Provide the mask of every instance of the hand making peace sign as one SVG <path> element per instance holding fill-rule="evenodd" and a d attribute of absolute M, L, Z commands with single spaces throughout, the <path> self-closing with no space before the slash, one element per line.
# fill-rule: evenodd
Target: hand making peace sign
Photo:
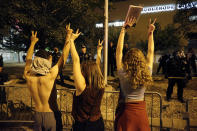
<path fill-rule="evenodd" d="M 103 43 L 103 39 L 100 43 L 100 39 L 99 39 L 97 47 L 98 48 L 96 49 L 101 51 L 103 47 L 102 45 Z"/>
<path fill-rule="evenodd" d="M 155 28 L 155 25 L 154 25 L 156 21 L 156 17 L 153 22 L 152 24 L 151 21 L 151 17 L 149 20 L 149 26 L 148 33 L 150 33 L 154 32 Z"/>
<path fill-rule="evenodd" d="M 34 31 L 32 31 L 31 40 L 32 43 L 36 44 L 39 39 L 37 37 L 37 30 L 34 34 Z"/>
<path fill-rule="evenodd" d="M 66 24 L 66 31 L 69 35 L 70 34 L 74 31 L 70 28 L 70 22 L 67 26 Z"/>
<path fill-rule="evenodd" d="M 78 36 L 82 33 L 78 31 L 80 30 L 78 29 L 77 29 L 76 33 L 72 33 L 71 38 L 71 40 L 76 40 L 74 39 L 78 38 Z"/>

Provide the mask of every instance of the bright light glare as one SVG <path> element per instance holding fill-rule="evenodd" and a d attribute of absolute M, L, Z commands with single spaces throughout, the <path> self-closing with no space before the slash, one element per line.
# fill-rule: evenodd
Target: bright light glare
<path fill-rule="evenodd" d="M 191 21 L 197 20 L 197 16 L 190 16 L 189 19 Z"/>
<path fill-rule="evenodd" d="M 144 7 L 141 13 L 143 14 L 150 13 L 162 12 L 166 11 L 164 12 L 168 11 L 172 11 L 175 10 L 175 4 L 167 4 L 169 5 L 164 5 L 154 6 L 148 7 Z"/>

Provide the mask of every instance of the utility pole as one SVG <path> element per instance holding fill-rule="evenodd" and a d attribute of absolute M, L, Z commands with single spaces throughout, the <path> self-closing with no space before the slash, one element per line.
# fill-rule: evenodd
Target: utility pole
<path fill-rule="evenodd" d="M 104 39 L 104 76 L 105 84 L 107 84 L 107 74 L 108 70 L 107 72 L 108 68 L 107 70 L 108 65 L 107 67 L 108 61 L 108 0 L 105 0 L 105 9 L 104 7 L 105 11 L 104 15 L 105 17 L 105 24 L 104 29 L 105 27 L 105 31 L 104 36 L 105 34 Z"/>

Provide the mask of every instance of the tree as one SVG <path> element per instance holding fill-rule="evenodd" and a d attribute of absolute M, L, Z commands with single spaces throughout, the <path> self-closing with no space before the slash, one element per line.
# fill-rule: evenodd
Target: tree
<path fill-rule="evenodd" d="M 103 3 L 98 0 L 16 0 L 18 1 L 12 0 L 1 0 L 1 10 L 4 11 L 0 13 L 1 21 L 0 31 L 1 36 L 5 36 L 9 37 L 10 34 L 8 33 L 10 29 L 15 28 L 16 32 L 20 30 L 19 35 L 18 33 L 17 38 L 19 36 L 25 45 L 26 49 L 29 47 L 28 41 L 30 37 L 31 30 L 35 30 L 38 31 L 39 43 L 37 48 L 47 48 L 45 47 L 53 48 L 54 46 L 58 47 L 62 47 L 64 43 L 65 35 L 65 28 L 66 24 L 71 23 L 71 26 L 75 31 L 78 27 L 82 34 L 78 40 L 79 43 L 84 43 L 90 41 L 96 34 L 95 32 L 96 28 L 95 26 L 96 22 L 100 21 L 102 17 L 94 10 L 103 6 Z M 11 44 L 9 49 L 12 49 Z M 19 27 L 18 29 L 14 27 Z"/>
<path fill-rule="evenodd" d="M 20 58 L 19 54 L 20 52 L 25 50 L 26 48 L 25 42 L 26 43 L 22 37 L 23 37 L 19 32 L 15 32 L 17 31 L 13 29 L 11 31 L 10 29 L 10 34 L 9 36 L 4 38 L 4 42 L 5 41 L 7 42 L 2 43 L 2 49 L 5 49 L 10 50 L 10 47 L 12 51 L 17 52 L 18 56 L 18 62 L 20 62 Z"/>
<path fill-rule="evenodd" d="M 196 16 L 197 9 L 196 6 L 196 2 L 195 2 L 192 0 L 176 0 L 177 4 L 179 4 L 179 8 L 183 8 L 181 10 L 177 10 L 176 14 L 174 16 L 174 23 L 176 24 L 177 30 L 183 37 L 187 38 L 189 36 L 187 35 L 191 33 L 191 32 L 196 33 L 197 31 L 197 22 L 196 20 L 192 20 L 192 16 Z M 186 4 L 186 8 L 185 6 Z"/>
<path fill-rule="evenodd" d="M 112 42 L 116 45 L 117 44 L 121 29 L 122 28 L 113 27 L 109 27 L 109 35 L 108 33 L 109 39 L 108 37 L 109 42 Z M 128 37 L 129 37 L 127 33 L 126 32 L 124 39 L 124 43 L 128 43 L 128 39 L 129 41 Z"/>
<path fill-rule="evenodd" d="M 160 25 L 158 24 L 160 23 L 157 23 L 155 24 L 156 28 L 154 32 L 154 36 L 155 50 L 156 51 L 169 52 L 170 50 L 174 51 L 174 50 L 178 49 L 187 45 L 187 43 L 183 37 L 183 36 L 178 33 L 177 29 L 176 29 L 174 24 L 170 24 L 168 25 L 162 30 Z M 147 41 L 140 40 L 142 41 L 138 42 L 137 46 L 140 48 L 145 52 L 147 51 L 147 45 L 148 41 L 146 40 Z"/>

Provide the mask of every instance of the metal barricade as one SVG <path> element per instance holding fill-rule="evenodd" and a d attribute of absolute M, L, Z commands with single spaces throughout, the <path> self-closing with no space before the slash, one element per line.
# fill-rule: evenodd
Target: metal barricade
<path fill-rule="evenodd" d="M 5 86 L 7 95 L 6 110 L 0 110 L 1 117 L 1 120 L 17 120 L 26 121 L 27 123 L 32 121 L 31 116 L 34 111 L 33 110 L 35 105 L 34 104 L 31 99 L 30 94 L 27 88 L 25 87 Z M 105 91 L 102 101 L 101 106 L 101 112 L 104 120 L 105 126 L 105 130 L 108 131 L 113 131 L 114 129 L 115 112 L 117 104 L 118 104 L 119 91 Z M 70 130 L 74 121 L 74 120 L 71 114 L 72 108 L 73 96 L 75 89 L 57 89 L 57 101 L 60 112 L 61 110 L 62 116 L 62 122 L 66 131 L 66 129 Z M 145 94 L 145 98 L 147 105 L 147 112 L 150 118 L 150 122 L 151 130 L 153 126 L 152 121 L 153 116 L 154 117 L 159 117 L 160 121 L 160 130 L 162 127 L 162 101 L 161 96 L 159 93 L 155 92 L 146 92 Z M 2 117 L 2 113 L 6 114 L 6 117 Z M 155 110 L 158 114 L 158 115 L 154 113 Z"/>
<path fill-rule="evenodd" d="M 27 88 L 25 87 L 18 87 L 11 85 L 0 85 L 1 90 L 0 95 L 1 102 L 0 105 L 0 126 L 3 128 L 7 128 L 9 127 L 14 130 L 15 129 L 21 130 L 25 129 L 22 127 L 26 126 L 30 127 L 32 126 L 34 122 L 32 119 L 32 111 L 33 113 L 31 99 L 30 94 Z"/>
<path fill-rule="evenodd" d="M 187 121 L 187 131 L 190 131 L 192 129 L 197 129 L 197 127 L 196 123 L 194 124 L 191 123 L 192 120 L 195 121 L 197 120 L 197 112 L 196 114 L 197 106 L 197 97 L 193 97 L 192 99 L 188 99 L 186 100 L 186 104 L 185 109 L 186 111 L 183 115 L 183 119 Z"/>
<path fill-rule="evenodd" d="M 115 112 L 117 104 L 118 104 L 119 91 L 105 91 L 102 101 L 101 106 L 101 111 L 102 115 L 105 125 L 105 130 L 108 131 L 113 131 L 114 129 Z M 58 101 L 60 111 L 61 109 L 63 119 L 63 123 L 64 127 L 71 128 L 74 121 L 71 114 L 72 108 L 72 95 L 73 95 L 75 90 L 73 89 L 70 90 L 66 89 L 58 89 L 58 96 L 59 100 Z M 145 95 L 145 100 L 147 100 L 147 111 L 151 119 L 150 123 L 151 129 L 153 128 L 152 121 L 153 113 L 154 111 L 158 111 L 158 115 L 155 117 L 159 117 L 160 121 L 159 129 L 160 128 L 161 130 L 162 126 L 162 98 L 160 94 L 156 92 L 146 92 Z M 158 106 L 156 107 L 153 106 Z"/>
<path fill-rule="evenodd" d="M 149 121 L 151 129 L 151 131 L 153 130 L 153 127 L 158 127 L 158 125 L 153 125 L 153 118 L 159 118 L 159 124 L 160 122 L 159 127 L 161 131 L 162 127 L 162 97 L 160 93 L 156 92 L 145 92 L 145 98 L 144 98 L 146 102 L 147 107 L 147 111 L 149 118 L 150 116 L 150 121 Z M 157 107 L 154 107 L 155 106 Z"/>

